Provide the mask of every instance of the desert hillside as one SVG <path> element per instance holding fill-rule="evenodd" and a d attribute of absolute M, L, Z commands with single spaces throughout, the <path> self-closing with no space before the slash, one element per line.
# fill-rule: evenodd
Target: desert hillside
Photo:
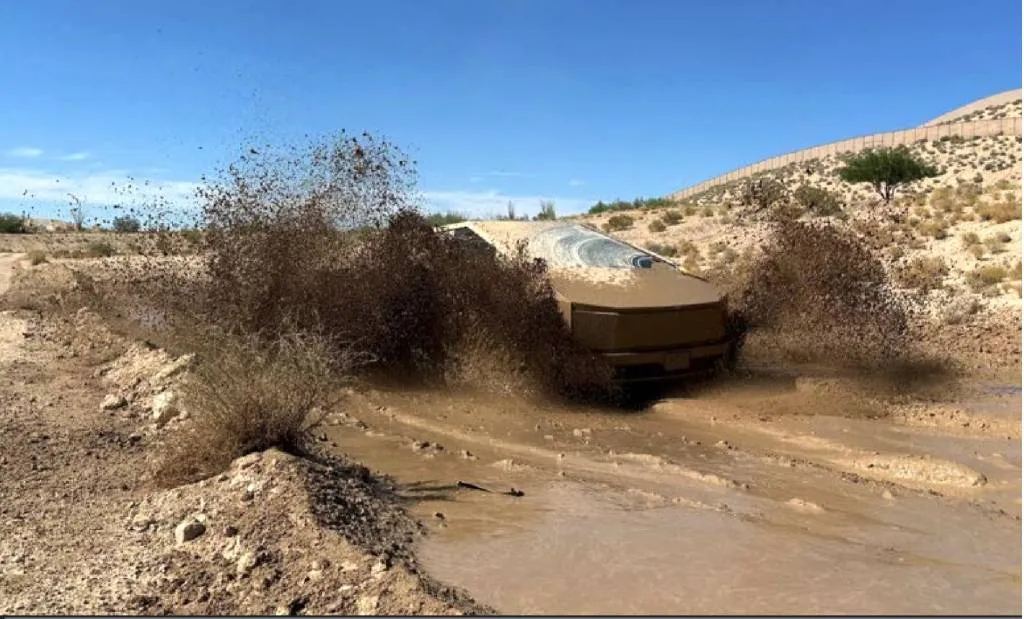
<path fill-rule="evenodd" d="M 941 170 L 939 176 L 905 186 L 889 206 L 884 205 L 868 184 L 852 185 L 841 180 L 836 172 L 843 164 L 835 155 L 811 160 L 719 186 L 682 200 L 665 199 L 604 205 L 581 219 L 610 231 L 625 240 L 674 258 L 686 268 L 721 281 L 731 280 L 757 254 L 769 230 L 772 216 L 744 203 L 743 192 L 751 181 L 778 182 L 785 190 L 775 209 L 792 219 L 827 221 L 861 235 L 882 261 L 896 286 L 906 291 L 919 308 L 942 324 L 961 324 L 984 314 L 1019 319 L 1021 304 L 1021 139 L 1010 135 L 968 139 L 951 138 L 916 144 L 910 150 Z M 825 208 L 808 209 L 799 199 L 808 187 L 828 192 Z"/>

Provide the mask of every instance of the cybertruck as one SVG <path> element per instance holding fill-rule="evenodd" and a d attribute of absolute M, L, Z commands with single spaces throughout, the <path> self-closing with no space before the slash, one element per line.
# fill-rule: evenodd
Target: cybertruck
<path fill-rule="evenodd" d="M 697 374 L 708 374 L 733 364 L 743 335 L 731 325 L 724 296 L 707 280 L 687 272 L 667 258 L 608 236 L 591 226 L 576 222 L 554 221 L 469 221 L 442 227 L 449 235 L 490 252 L 512 256 L 521 245 L 530 257 L 543 259 L 547 264 L 551 284 L 560 310 L 577 340 L 609 362 L 622 382 L 669 380 Z"/>

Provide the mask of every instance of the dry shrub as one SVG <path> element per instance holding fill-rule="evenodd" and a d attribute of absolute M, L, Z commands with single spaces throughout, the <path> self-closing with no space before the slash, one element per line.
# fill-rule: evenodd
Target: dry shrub
<path fill-rule="evenodd" d="M 678 249 L 673 245 L 662 243 L 652 242 L 646 244 L 646 248 L 652 252 L 659 255 L 670 258 L 678 255 Z"/>
<path fill-rule="evenodd" d="M 923 256 L 912 259 L 906 264 L 899 267 L 895 270 L 895 282 L 903 288 L 914 289 L 925 292 L 941 287 L 945 278 L 949 272 L 948 267 L 943 259 L 937 256 Z"/>
<path fill-rule="evenodd" d="M 1020 201 L 1014 195 L 1013 199 L 1005 199 L 999 202 L 983 204 L 977 207 L 978 214 L 983 221 L 993 221 L 997 223 L 1004 223 L 1009 221 L 1020 220 L 1022 216 L 1022 206 Z"/>
<path fill-rule="evenodd" d="M 35 266 L 46 263 L 48 260 L 45 252 L 41 250 L 33 250 L 27 253 L 27 257 L 31 265 Z"/>
<path fill-rule="evenodd" d="M 208 340 L 201 350 L 199 362 L 184 384 L 183 401 L 192 425 L 184 432 L 171 434 L 154 475 L 159 484 L 174 485 L 198 481 L 227 468 L 231 461 L 246 454 L 275 447 L 291 453 L 301 453 L 311 431 L 322 422 L 322 411 L 334 406 L 338 376 L 346 374 L 355 358 L 338 355 L 338 347 L 322 337 L 294 333 L 278 335 L 271 341 L 253 336 L 219 337 Z"/>
<path fill-rule="evenodd" d="M 968 232 L 961 235 L 961 239 L 965 248 L 969 248 L 971 246 L 976 245 L 981 243 L 980 237 L 976 233 L 972 232 Z"/>
<path fill-rule="evenodd" d="M 663 223 L 667 226 L 673 226 L 682 222 L 683 216 L 679 211 L 675 210 L 669 210 L 662 215 L 661 219 Z"/>
<path fill-rule="evenodd" d="M 623 231 L 632 228 L 634 220 L 631 216 L 623 214 L 618 214 L 610 217 L 603 227 L 604 231 Z"/>
<path fill-rule="evenodd" d="M 648 230 L 653 233 L 660 233 L 666 231 L 666 225 L 660 220 L 653 220 L 648 226 Z"/>
<path fill-rule="evenodd" d="M 967 274 L 967 281 L 969 286 L 976 291 L 982 291 L 1006 280 L 1009 274 L 1008 270 L 1004 266 L 998 265 L 987 265 L 974 270 Z"/>
<path fill-rule="evenodd" d="M 760 344 L 795 361 L 823 361 L 839 364 L 874 364 L 904 356 L 907 350 L 907 306 L 903 299 L 892 290 L 882 264 L 858 238 L 829 224 L 784 221 L 777 222 L 764 252 L 753 265 L 749 280 L 735 307 L 755 332 L 761 331 Z"/>

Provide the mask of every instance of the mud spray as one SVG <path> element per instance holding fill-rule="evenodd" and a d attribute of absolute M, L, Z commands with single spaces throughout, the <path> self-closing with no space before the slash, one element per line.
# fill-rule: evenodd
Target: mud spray
<path fill-rule="evenodd" d="M 414 208 L 414 165 L 397 147 L 368 135 L 341 137 L 283 151 L 251 150 L 200 189 L 201 206 L 192 233 L 162 231 L 142 250 L 147 258 L 125 266 L 108 282 L 105 296 L 136 315 L 158 315 L 175 330 L 194 334 L 208 328 L 227 333 L 256 334 L 271 341 L 293 331 L 327 334 L 339 356 L 350 360 L 356 352 L 368 361 L 351 370 L 367 378 L 397 383 L 524 392 L 586 402 L 635 403 L 611 383 L 611 369 L 574 342 L 557 309 L 544 264 L 521 253 L 511 258 L 482 253 L 436 232 Z M 734 296 L 734 318 L 748 330 L 744 352 L 750 365 L 781 367 L 807 363 L 876 377 L 893 375 L 893 368 L 909 368 L 916 379 L 925 373 L 910 354 L 907 304 L 889 284 L 883 266 L 856 236 L 827 225 L 781 220 Z"/>

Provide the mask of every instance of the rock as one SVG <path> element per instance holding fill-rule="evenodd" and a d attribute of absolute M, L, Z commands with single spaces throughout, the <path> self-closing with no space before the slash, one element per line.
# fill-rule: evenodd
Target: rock
<path fill-rule="evenodd" d="M 153 519 L 149 515 L 140 513 L 134 516 L 131 521 L 131 528 L 136 531 L 144 531 L 150 527 L 153 523 Z"/>
<path fill-rule="evenodd" d="M 462 450 L 460 454 L 461 458 L 468 460 L 477 460 L 478 458 L 468 450 Z"/>
<path fill-rule="evenodd" d="M 882 498 L 888 500 L 893 500 L 894 496 L 890 490 L 886 489 L 882 491 Z"/>
<path fill-rule="evenodd" d="M 235 526 L 231 525 L 226 525 L 223 529 L 223 535 L 226 537 L 233 537 L 237 535 L 239 531 Z"/>
<path fill-rule="evenodd" d="M 249 551 L 241 554 L 236 563 L 236 572 L 239 576 L 248 575 L 258 564 L 258 558 L 255 553 Z"/>
<path fill-rule="evenodd" d="M 363 596 L 357 599 L 356 606 L 356 612 L 360 615 L 376 615 L 379 601 L 379 596 L 375 595 L 370 596 Z"/>
<path fill-rule="evenodd" d="M 356 563 L 351 561 L 347 561 L 341 564 L 341 568 L 343 572 L 348 572 L 355 571 L 359 569 L 359 565 Z"/>
<path fill-rule="evenodd" d="M 262 452 L 255 452 L 242 456 L 233 461 L 232 466 L 234 468 L 243 469 L 251 467 L 260 461 L 263 456 Z"/>
<path fill-rule="evenodd" d="M 156 384 L 164 383 L 168 379 L 176 375 L 189 367 L 194 359 L 195 354 L 187 354 L 179 357 L 162 368 L 151 377 L 151 383 Z"/>
<path fill-rule="evenodd" d="M 178 544 L 182 544 L 186 542 L 194 540 L 204 534 L 206 530 L 206 526 L 194 518 L 190 518 L 181 522 L 175 529 L 175 539 Z"/>
<path fill-rule="evenodd" d="M 140 442 L 142 438 L 142 434 L 138 432 L 132 432 L 128 437 L 129 442 L 133 444 Z"/>
<path fill-rule="evenodd" d="M 108 411 L 124 408 L 128 403 L 124 396 L 117 394 L 108 394 L 101 403 L 101 410 Z"/>
<path fill-rule="evenodd" d="M 589 437 L 592 432 L 590 428 L 578 428 L 573 430 L 573 436 L 578 438 L 582 438 Z"/>
<path fill-rule="evenodd" d="M 153 397 L 151 407 L 153 412 L 152 419 L 158 424 L 164 424 L 179 413 L 177 393 L 171 391 L 165 391 L 158 394 Z"/>
<path fill-rule="evenodd" d="M 370 572 L 371 576 L 379 578 L 388 571 L 389 567 L 385 562 L 381 560 L 376 562 L 371 568 Z"/>

